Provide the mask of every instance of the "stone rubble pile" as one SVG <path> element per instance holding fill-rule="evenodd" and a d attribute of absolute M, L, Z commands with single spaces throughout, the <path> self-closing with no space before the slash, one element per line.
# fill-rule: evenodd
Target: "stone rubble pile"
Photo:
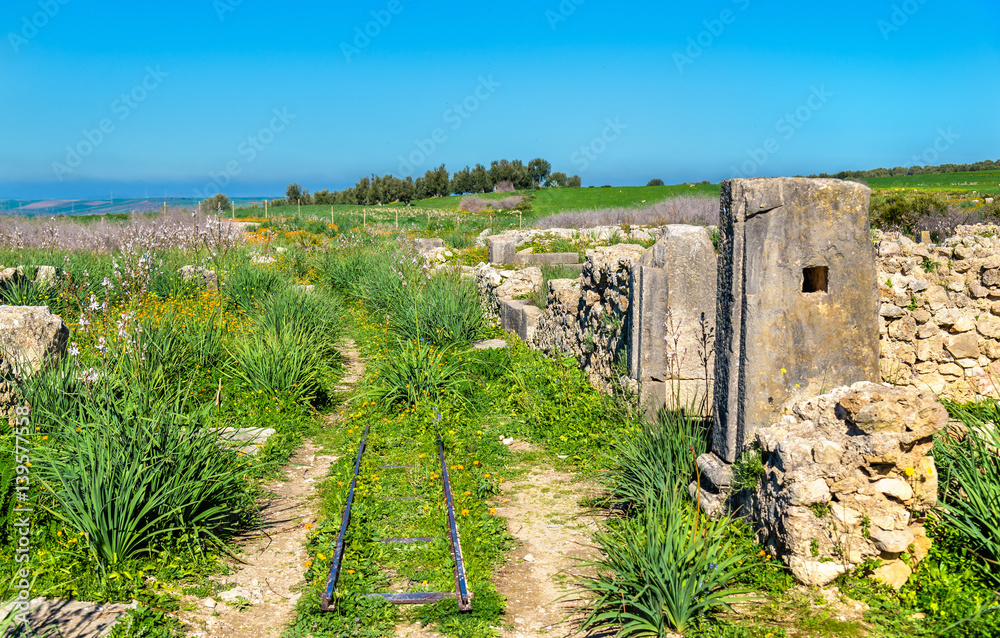
<path fill-rule="evenodd" d="M 755 430 L 755 444 L 762 454 L 765 472 L 756 490 L 745 496 L 743 505 L 769 552 L 785 562 L 799 581 L 811 585 L 824 585 L 868 559 L 882 559 L 874 576 L 897 589 L 910 577 L 912 567 L 926 556 L 931 543 L 922 524 L 912 514 L 925 512 L 936 503 L 938 475 L 930 453 L 935 433 L 947 426 L 948 414 L 932 392 L 863 382 L 797 403 L 775 424 Z"/>

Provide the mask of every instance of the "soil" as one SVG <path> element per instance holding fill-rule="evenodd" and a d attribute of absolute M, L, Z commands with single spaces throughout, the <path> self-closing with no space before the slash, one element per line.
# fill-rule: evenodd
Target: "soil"
<path fill-rule="evenodd" d="M 217 578 L 227 586 L 216 597 L 200 599 L 190 596 L 182 597 L 182 608 L 189 610 L 178 615 L 192 627 L 190 635 L 210 638 L 278 638 L 286 626 L 293 620 L 308 557 L 305 548 L 307 530 L 316 521 L 316 507 L 314 503 L 314 487 L 327 475 L 330 464 L 336 461 L 337 457 L 320 455 L 321 448 L 307 439 L 287 464 L 284 480 L 275 481 L 264 487 L 271 495 L 262 505 L 262 527 L 242 541 L 238 553 L 241 562 L 231 561 L 232 575 Z M 341 349 L 348 372 L 336 389 L 341 392 L 349 391 L 364 374 L 364 366 L 353 341 L 347 340 Z M 329 416 L 328 422 L 335 423 L 338 417 Z"/>
<path fill-rule="evenodd" d="M 507 597 L 506 624 L 502 631 L 504 638 L 525 638 L 529 636 L 567 636 L 575 632 L 586 608 L 586 602 L 574 593 L 574 583 L 586 570 L 580 562 L 597 556 L 590 538 L 597 527 L 596 514 L 580 504 L 581 500 L 594 494 L 596 487 L 566 472 L 554 469 L 550 464 L 533 455 L 532 464 L 520 478 L 505 482 L 497 508 L 498 513 L 507 519 L 509 531 L 519 543 L 499 572 L 496 585 L 500 593 Z M 526 444 L 515 442 L 511 450 L 530 452 L 535 450 Z"/>

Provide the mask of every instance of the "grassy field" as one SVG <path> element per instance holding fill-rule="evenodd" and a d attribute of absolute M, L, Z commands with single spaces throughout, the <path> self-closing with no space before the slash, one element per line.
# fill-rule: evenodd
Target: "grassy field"
<path fill-rule="evenodd" d="M 971 195 L 974 191 L 978 196 L 1000 195 L 1000 171 L 983 171 L 979 172 L 947 173 L 893 177 L 870 178 L 861 180 L 873 189 L 879 190 L 902 189 L 911 189 L 927 192 L 957 193 Z"/>
<path fill-rule="evenodd" d="M 537 198 L 531 202 L 533 217 L 539 217 L 571 210 L 583 210 L 613 207 L 632 207 L 655 203 L 674 197 L 685 195 L 696 195 L 718 197 L 720 192 L 719 184 L 681 184 L 677 185 L 646 187 L 578 188 L 563 188 L 524 192 L 520 191 L 512 194 L 519 195 L 534 194 Z M 414 206 L 456 210 L 463 196 L 451 196 L 414 202 Z M 490 199 L 501 199 L 513 193 L 491 193 L 480 196 Z"/>

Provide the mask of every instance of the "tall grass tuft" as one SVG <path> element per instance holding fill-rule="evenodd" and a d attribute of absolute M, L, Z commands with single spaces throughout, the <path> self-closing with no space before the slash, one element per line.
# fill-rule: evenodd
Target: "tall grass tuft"
<path fill-rule="evenodd" d="M 58 505 L 51 513 L 74 530 L 83 533 L 90 550 L 102 568 L 170 546 L 198 556 L 211 546 L 219 546 L 244 523 L 253 506 L 244 474 L 238 471 L 236 454 L 216 448 L 207 420 L 207 409 L 185 414 L 179 397 L 172 402 L 158 400 L 109 370 L 85 383 L 68 381 L 77 374 L 68 364 L 46 371 L 38 383 L 30 383 L 25 390 L 36 420 L 55 442 L 37 449 L 39 477 Z M 69 387 L 77 396 L 72 404 L 46 405 L 34 390 L 46 385 Z"/>
<path fill-rule="evenodd" d="M 400 340 L 389 358 L 374 361 L 372 381 L 365 393 L 368 398 L 381 404 L 402 405 L 413 405 L 420 402 L 442 398 L 456 398 L 461 400 L 472 390 L 469 372 L 475 363 L 470 352 L 459 348 L 439 347 L 429 343 L 413 340 Z"/>
<path fill-rule="evenodd" d="M 945 431 L 935 439 L 934 454 L 939 476 L 939 497 L 944 520 L 967 538 L 973 550 L 986 562 L 992 565 L 992 569 L 983 570 L 1000 587 L 1000 459 L 997 452 L 1000 448 L 1000 404 L 990 401 L 979 403 L 972 409 L 953 404 L 946 404 L 953 416 L 961 420 L 969 430 L 962 440 Z"/>
<path fill-rule="evenodd" d="M 735 578 L 750 569 L 750 561 L 740 566 L 741 558 L 733 549 L 726 533 L 730 519 L 712 521 L 698 515 L 693 505 L 684 497 L 680 485 L 667 490 L 649 493 L 643 498 L 649 503 L 636 517 L 613 520 L 605 531 L 598 532 L 596 540 L 603 557 L 589 564 L 597 571 L 596 576 L 583 581 L 582 588 L 593 596 L 590 613 L 581 627 L 586 630 L 609 624 L 620 626 L 619 636 L 666 636 L 672 631 L 683 632 L 703 615 L 734 602 L 744 591 L 733 588 Z"/>
<path fill-rule="evenodd" d="M 607 483 L 613 500 L 627 509 L 642 508 L 648 495 L 669 492 L 675 488 L 686 488 L 695 478 L 695 458 L 707 452 L 707 430 L 704 419 L 691 413 L 660 411 L 657 419 L 644 421 L 628 431 L 614 443 L 609 456 L 612 464 L 607 476 Z"/>
<path fill-rule="evenodd" d="M 426 340 L 439 346 L 455 342 L 467 343 L 481 336 L 486 324 L 478 293 L 473 282 L 462 279 L 458 274 L 443 272 L 432 276 L 421 290 L 410 284 L 407 288 L 407 294 L 397 295 L 392 299 L 392 328 L 403 340 Z"/>
<path fill-rule="evenodd" d="M 236 268 L 230 276 L 223 290 L 229 307 L 234 310 L 245 313 L 253 313 L 262 306 L 266 299 L 284 287 L 284 282 L 278 274 L 272 271 L 261 267 L 250 265 L 243 265 Z"/>

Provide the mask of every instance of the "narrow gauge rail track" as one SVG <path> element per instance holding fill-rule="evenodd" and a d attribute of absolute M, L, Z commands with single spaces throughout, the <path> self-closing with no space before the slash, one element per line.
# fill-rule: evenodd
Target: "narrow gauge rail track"
<path fill-rule="evenodd" d="M 471 611 L 472 593 L 468 591 L 465 567 L 455 513 L 454 501 L 451 488 L 443 440 L 437 439 L 437 446 L 447 512 L 449 548 L 454 565 L 455 592 L 382 592 L 361 594 L 366 597 L 379 597 L 393 604 L 422 604 L 431 603 L 454 597 L 461 611 Z M 341 568 L 344 558 L 345 546 L 362 458 L 366 450 L 370 426 L 366 426 L 359 447 L 349 488 L 338 537 L 326 587 L 321 602 L 321 611 L 333 611 L 332 603 L 336 597 Z M 402 537 L 380 539 L 372 542 L 391 544 L 412 544 L 434 542 L 434 537 Z M 415 467 L 407 465 L 381 465 L 381 469 L 401 469 Z M 400 500 L 415 500 L 414 496 L 388 497 Z"/>

